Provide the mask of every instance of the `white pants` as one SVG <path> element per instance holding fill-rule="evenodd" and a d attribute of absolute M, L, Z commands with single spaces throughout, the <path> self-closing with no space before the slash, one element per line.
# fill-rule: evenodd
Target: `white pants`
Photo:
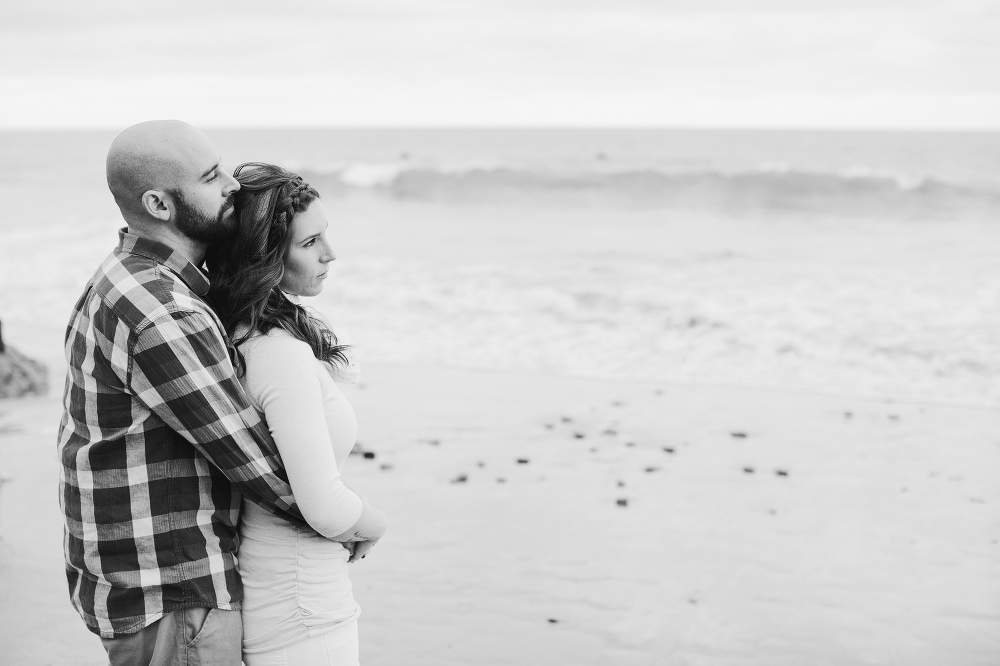
<path fill-rule="evenodd" d="M 348 621 L 321 635 L 313 637 L 273 651 L 243 655 L 243 661 L 246 666 L 359 666 L 359 645 L 357 621 Z"/>

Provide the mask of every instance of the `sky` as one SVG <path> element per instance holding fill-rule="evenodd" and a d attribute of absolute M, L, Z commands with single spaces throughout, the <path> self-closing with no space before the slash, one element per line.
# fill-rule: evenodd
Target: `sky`
<path fill-rule="evenodd" d="M 929 129 L 1000 129 L 1000 2 L 989 0 L 273 0 L 177 0 L 153 2 L 142 0 L 0 0 L 0 128 L 113 128 L 152 118 L 177 117 L 201 126 L 599 126 Z"/>

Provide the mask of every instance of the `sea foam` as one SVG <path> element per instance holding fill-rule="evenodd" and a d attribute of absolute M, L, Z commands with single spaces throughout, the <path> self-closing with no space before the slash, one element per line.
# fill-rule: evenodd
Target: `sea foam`
<path fill-rule="evenodd" d="M 392 198 L 447 201 L 556 201 L 562 203 L 625 205 L 630 206 L 718 210 L 728 212 L 761 211 L 914 218 L 987 218 L 1000 216 L 1000 185 L 986 180 L 966 182 L 930 176 L 915 176 L 863 168 L 823 171 L 799 169 L 780 164 L 763 164 L 756 168 L 743 170 L 699 169 L 693 170 L 601 165 L 585 168 L 564 165 L 547 167 L 506 165 L 420 164 L 400 161 L 381 163 L 358 163 L 314 169 L 302 167 L 306 174 L 322 179 L 330 189 L 342 193 L 361 190 Z"/>

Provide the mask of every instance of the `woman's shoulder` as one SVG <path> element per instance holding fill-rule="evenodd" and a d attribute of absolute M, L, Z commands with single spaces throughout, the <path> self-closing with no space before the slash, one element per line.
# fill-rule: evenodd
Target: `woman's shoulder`
<path fill-rule="evenodd" d="M 282 328 L 275 328 L 265 334 L 255 333 L 238 346 L 243 355 L 249 374 L 255 374 L 264 367 L 272 368 L 271 373 L 295 367 L 310 367 L 322 376 L 327 375 L 336 382 L 355 384 L 360 382 L 360 363 L 350 347 L 341 350 L 346 362 L 337 364 L 321 362 L 316 358 L 310 345 Z"/>
<path fill-rule="evenodd" d="M 239 347 L 249 364 L 252 358 L 276 358 L 287 362 L 308 361 L 314 358 L 310 345 L 279 327 L 271 330 L 264 334 L 258 332 L 253 334 L 244 342 Z"/>

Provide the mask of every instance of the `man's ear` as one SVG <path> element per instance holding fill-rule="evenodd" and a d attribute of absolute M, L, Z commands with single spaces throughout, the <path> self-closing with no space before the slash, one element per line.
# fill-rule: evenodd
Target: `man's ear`
<path fill-rule="evenodd" d="M 144 211 L 151 216 L 162 221 L 169 221 L 171 215 L 171 211 L 167 204 L 166 195 L 163 191 L 153 190 L 148 190 L 142 196 L 141 200 Z"/>

